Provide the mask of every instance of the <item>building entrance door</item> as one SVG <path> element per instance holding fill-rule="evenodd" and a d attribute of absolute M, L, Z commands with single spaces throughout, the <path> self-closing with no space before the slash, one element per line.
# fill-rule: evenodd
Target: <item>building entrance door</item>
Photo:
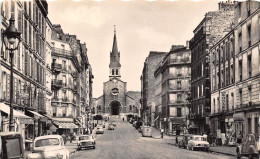
<path fill-rule="evenodd" d="M 119 115 L 120 113 L 120 106 L 121 106 L 120 102 L 116 101 L 112 101 L 110 104 L 111 110 L 111 115 Z"/>

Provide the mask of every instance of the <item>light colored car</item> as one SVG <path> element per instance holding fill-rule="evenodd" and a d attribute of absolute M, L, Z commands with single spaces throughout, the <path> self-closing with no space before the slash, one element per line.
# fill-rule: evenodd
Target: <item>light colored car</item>
<path fill-rule="evenodd" d="M 98 128 L 97 126 L 96 134 L 104 134 L 104 132 L 103 127 L 99 126 Z"/>
<path fill-rule="evenodd" d="M 189 149 L 193 151 L 197 149 L 200 149 L 208 151 L 209 149 L 209 144 L 203 136 L 199 135 L 193 135 L 189 138 L 191 139 L 188 141 L 187 149 L 189 150 Z"/>
<path fill-rule="evenodd" d="M 113 124 L 109 124 L 108 126 L 108 130 L 114 130 L 114 128 Z"/>
<path fill-rule="evenodd" d="M 49 159 L 53 158 L 58 159 L 69 159 L 69 150 L 65 147 L 63 139 L 60 135 L 46 135 L 44 136 L 36 137 L 33 143 L 33 153 L 31 153 L 27 155 L 27 159 L 37 159 L 42 158 Z"/>
<path fill-rule="evenodd" d="M 95 149 L 96 144 L 95 139 L 93 135 L 81 135 L 83 136 L 79 136 L 79 140 L 77 144 L 78 146 L 78 150 L 81 150 L 83 148 L 91 148 Z"/>

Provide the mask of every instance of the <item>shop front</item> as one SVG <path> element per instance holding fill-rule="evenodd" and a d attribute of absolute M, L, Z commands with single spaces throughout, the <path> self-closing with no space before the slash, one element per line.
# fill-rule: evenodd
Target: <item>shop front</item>
<path fill-rule="evenodd" d="M 237 143 L 237 140 L 240 136 L 243 140 L 243 138 L 245 135 L 245 113 L 243 112 L 237 112 L 239 113 L 234 113 L 233 116 L 234 123 L 235 133 L 235 140 Z"/>
<path fill-rule="evenodd" d="M 79 126 L 74 123 L 74 119 L 72 118 L 53 118 L 54 121 L 53 122 L 54 124 L 57 128 L 56 132 L 52 132 L 56 134 L 63 135 L 61 134 L 70 135 L 72 133 L 79 135 Z"/>

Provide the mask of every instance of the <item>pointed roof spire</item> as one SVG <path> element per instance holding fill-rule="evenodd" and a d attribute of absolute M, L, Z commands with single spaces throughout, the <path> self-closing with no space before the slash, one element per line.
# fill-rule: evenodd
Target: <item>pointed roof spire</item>
<path fill-rule="evenodd" d="M 114 25 L 114 39 L 113 44 L 112 53 L 118 53 L 117 43 L 116 34 L 116 25 Z"/>

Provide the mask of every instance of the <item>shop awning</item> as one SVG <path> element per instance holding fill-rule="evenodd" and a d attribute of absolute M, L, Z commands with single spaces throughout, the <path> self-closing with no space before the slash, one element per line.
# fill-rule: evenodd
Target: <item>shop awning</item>
<path fill-rule="evenodd" d="M 33 122 L 32 118 L 26 115 L 21 112 L 17 111 L 13 109 L 13 117 L 18 118 L 19 118 L 20 123 L 25 124 L 32 124 Z M 0 103 L 0 111 L 1 111 L 9 115 L 10 113 L 10 107 L 7 105 L 3 103 Z"/>
<path fill-rule="evenodd" d="M 74 128 L 73 129 L 75 128 L 79 128 L 77 125 L 71 122 L 60 122 L 54 121 L 54 123 L 59 127 L 57 128 L 68 129 Z"/>
<path fill-rule="evenodd" d="M 32 114 L 34 114 L 32 115 L 36 118 L 40 118 L 42 122 L 47 122 L 47 117 L 46 117 L 42 115 L 37 112 L 29 110 L 26 111 L 30 112 Z"/>
<path fill-rule="evenodd" d="M 21 112 L 17 111 L 13 109 L 13 116 L 19 118 L 30 119 L 32 118 L 26 115 Z M 9 115 L 10 113 L 10 107 L 7 105 L 3 103 L 0 103 L 0 111 L 1 111 Z"/>
<path fill-rule="evenodd" d="M 59 127 L 57 128 L 66 129 L 70 129 L 79 128 L 79 126 L 75 124 L 74 125 L 74 121 L 73 118 L 53 118 L 54 122 L 53 123 Z"/>
<path fill-rule="evenodd" d="M 235 122 L 238 121 L 245 121 L 245 116 L 243 112 L 239 113 L 237 113 L 233 114 L 233 119 Z"/>
<path fill-rule="evenodd" d="M 187 120 L 184 118 L 177 117 L 173 117 L 169 119 L 173 124 L 180 124 L 184 122 L 185 121 Z"/>

